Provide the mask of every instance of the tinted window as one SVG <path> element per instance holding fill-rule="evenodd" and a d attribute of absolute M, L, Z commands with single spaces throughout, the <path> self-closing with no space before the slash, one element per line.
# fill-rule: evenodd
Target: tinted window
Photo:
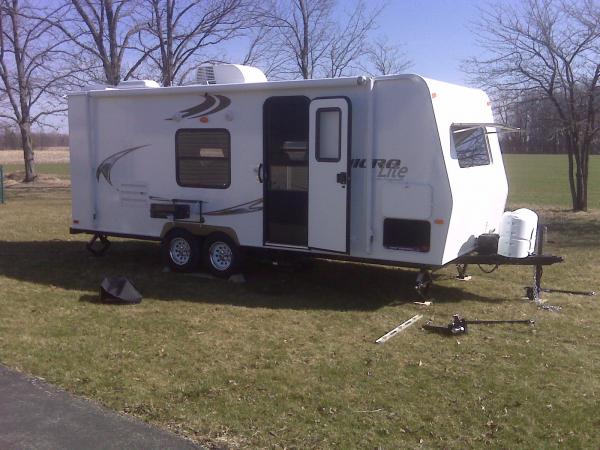
<path fill-rule="evenodd" d="M 230 136 L 228 130 L 218 129 L 191 129 L 189 130 L 179 130 L 176 135 L 176 169 L 177 183 L 182 186 L 189 187 L 218 188 L 227 188 L 230 184 Z"/>
<path fill-rule="evenodd" d="M 490 165 L 490 160 L 489 145 L 486 132 L 484 127 L 471 127 L 452 126 L 451 131 L 457 159 L 461 168 L 465 168 L 486 165 Z"/>

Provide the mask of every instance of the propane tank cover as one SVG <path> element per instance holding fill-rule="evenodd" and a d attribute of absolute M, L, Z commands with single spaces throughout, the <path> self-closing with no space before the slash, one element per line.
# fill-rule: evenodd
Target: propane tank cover
<path fill-rule="evenodd" d="M 515 211 L 508 211 L 503 214 L 500 226 L 498 249 L 498 254 L 508 257 L 519 258 L 526 257 L 535 252 L 535 247 L 537 231 L 538 217 L 536 213 L 528 209 L 523 208 Z"/>

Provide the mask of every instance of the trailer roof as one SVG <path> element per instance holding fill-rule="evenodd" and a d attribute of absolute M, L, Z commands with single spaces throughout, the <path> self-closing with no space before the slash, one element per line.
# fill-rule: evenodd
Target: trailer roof
<path fill-rule="evenodd" d="M 337 78 L 282 81 L 270 81 L 258 83 L 240 83 L 207 85 L 199 84 L 192 84 L 183 86 L 155 87 L 142 88 L 138 87 L 116 87 L 95 85 L 81 91 L 73 92 L 68 95 L 117 96 L 158 95 L 179 94 L 200 92 L 222 92 L 280 90 L 335 87 L 360 87 L 368 83 L 369 78 L 375 81 L 409 79 L 420 80 L 429 85 L 431 82 L 444 83 L 428 79 L 416 74 L 399 74 L 373 77 L 363 76 Z M 450 86 L 466 88 L 463 86 L 443 83 Z"/>

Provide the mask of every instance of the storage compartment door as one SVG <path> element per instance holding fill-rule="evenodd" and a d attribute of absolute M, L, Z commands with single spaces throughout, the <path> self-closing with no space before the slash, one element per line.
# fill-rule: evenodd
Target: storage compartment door
<path fill-rule="evenodd" d="M 314 99 L 310 104 L 309 137 L 309 189 L 308 240 L 310 248 L 326 250 L 344 253 L 348 253 L 350 182 L 348 166 L 350 147 L 350 104 L 346 98 Z"/>

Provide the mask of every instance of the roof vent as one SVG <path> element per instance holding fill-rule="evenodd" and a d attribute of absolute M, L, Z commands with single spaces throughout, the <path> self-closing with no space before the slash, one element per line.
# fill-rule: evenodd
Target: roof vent
<path fill-rule="evenodd" d="M 155 81 L 151 80 L 128 80 L 126 81 L 120 81 L 117 86 L 105 84 L 95 84 L 86 86 L 81 90 L 86 91 L 109 90 L 122 89 L 129 89 L 152 88 L 157 88 L 161 86 Z"/>
<path fill-rule="evenodd" d="M 125 81 L 120 81 L 117 88 L 121 89 L 142 88 L 156 88 L 161 86 L 154 80 L 127 80 Z"/>
<path fill-rule="evenodd" d="M 197 69 L 196 83 L 207 85 L 219 84 L 252 83 L 266 82 L 267 78 L 261 70 L 255 67 L 242 65 L 229 64 L 202 66 Z"/>

